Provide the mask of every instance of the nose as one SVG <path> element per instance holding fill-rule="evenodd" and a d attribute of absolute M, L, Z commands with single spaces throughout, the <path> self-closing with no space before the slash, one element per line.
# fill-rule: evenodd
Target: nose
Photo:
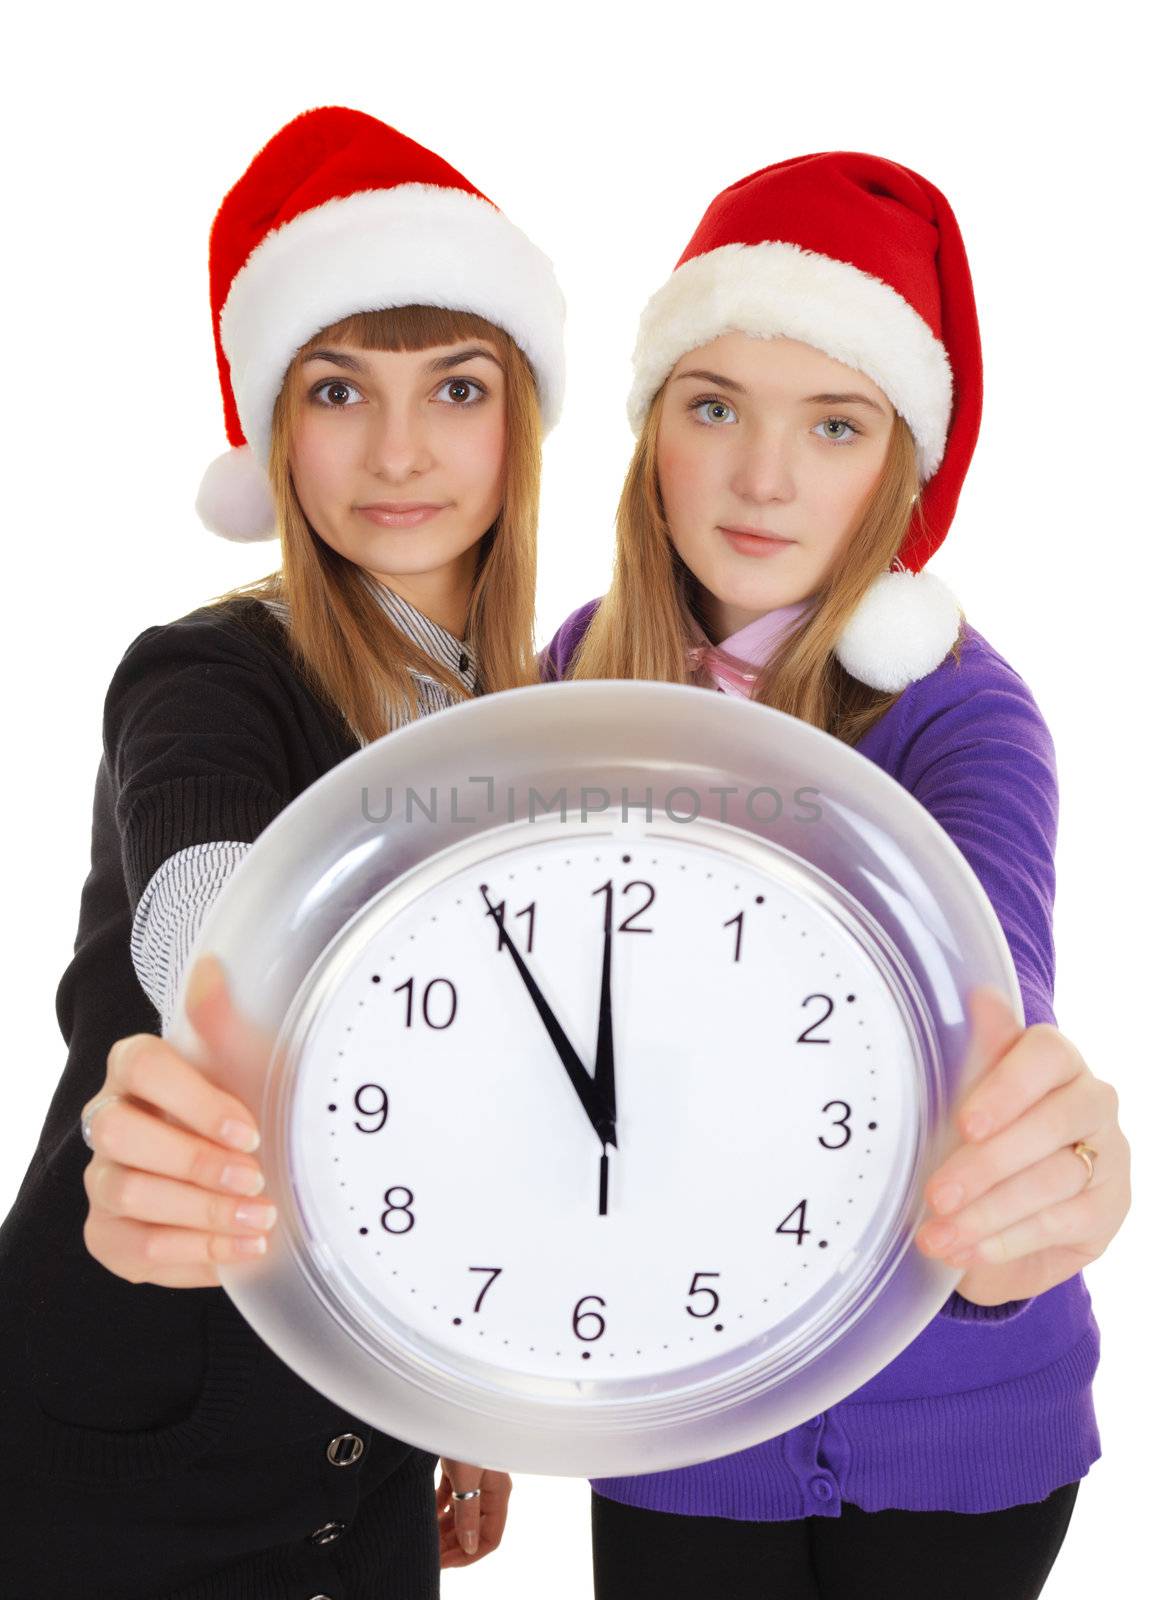
<path fill-rule="evenodd" d="M 738 454 L 733 465 L 732 488 L 739 497 L 753 504 L 789 503 L 796 495 L 795 462 L 788 435 L 781 429 L 759 426 L 749 428 L 743 433 Z"/>
<path fill-rule="evenodd" d="M 400 484 L 427 470 L 432 463 L 425 420 L 418 406 L 407 400 L 401 403 L 372 407 L 369 423 L 365 466 L 376 476 L 390 483 Z"/>

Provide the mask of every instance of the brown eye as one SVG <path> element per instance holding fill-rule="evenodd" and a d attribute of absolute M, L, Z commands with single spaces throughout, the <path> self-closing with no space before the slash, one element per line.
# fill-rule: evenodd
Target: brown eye
<path fill-rule="evenodd" d="M 349 405 L 348 396 L 357 392 L 352 385 L 343 380 L 327 380 L 312 391 L 313 397 L 320 403 L 325 404 L 328 408 L 341 409 Z"/>
<path fill-rule="evenodd" d="M 449 379 L 441 386 L 440 396 L 442 403 L 451 405 L 457 408 L 469 408 L 478 403 L 488 393 L 482 386 L 473 380 L 463 379 Z"/>

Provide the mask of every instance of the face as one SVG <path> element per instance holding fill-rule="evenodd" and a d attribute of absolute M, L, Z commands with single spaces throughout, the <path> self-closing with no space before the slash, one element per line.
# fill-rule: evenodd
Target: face
<path fill-rule="evenodd" d="M 480 541 L 500 511 L 504 486 L 506 439 L 505 373 L 491 344 L 478 339 L 406 353 L 366 350 L 331 339 L 329 347 L 312 345 L 301 356 L 298 370 L 290 458 L 293 485 L 307 520 L 324 541 L 460 637 Z"/>
<path fill-rule="evenodd" d="M 719 640 L 770 610 L 804 600 L 818 588 L 843 551 L 880 478 L 895 417 L 894 407 L 871 379 L 807 344 L 788 338 L 761 339 L 731 332 L 682 356 L 667 380 L 655 460 L 673 544 L 707 594 L 705 626 Z"/>

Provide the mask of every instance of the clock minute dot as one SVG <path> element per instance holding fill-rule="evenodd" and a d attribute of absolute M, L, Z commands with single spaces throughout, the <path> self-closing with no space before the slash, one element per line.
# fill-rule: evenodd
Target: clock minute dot
<path fill-rule="evenodd" d="M 371 974 L 371 982 L 375 984 L 379 984 L 382 980 L 380 974 Z"/>
<path fill-rule="evenodd" d="M 871 1122 L 867 1125 L 868 1127 L 868 1131 L 875 1131 L 879 1125 L 875 1122 Z"/>
<path fill-rule="evenodd" d="M 823 1239 L 817 1242 L 819 1243 L 819 1248 L 823 1249 L 827 1248 L 828 1244 L 828 1240 Z"/>
<path fill-rule="evenodd" d="M 370 1230 L 365 1226 L 361 1226 L 358 1230 L 361 1236 L 366 1236 Z"/>
<path fill-rule="evenodd" d="M 334 1103 L 329 1103 L 327 1107 L 329 1112 L 334 1113 L 337 1111 L 337 1105 Z"/>
<path fill-rule="evenodd" d="M 714 1324 L 714 1331 L 717 1333 L 721 1333 L 724 1329 L 724 1324 Z"/>
<path fill-rule="evenodd" d="M 457 1326 L 461 1326 L 463 1320 L 460 1316 L 456 1316 L 452 1318 L 452 1325 Z"/>

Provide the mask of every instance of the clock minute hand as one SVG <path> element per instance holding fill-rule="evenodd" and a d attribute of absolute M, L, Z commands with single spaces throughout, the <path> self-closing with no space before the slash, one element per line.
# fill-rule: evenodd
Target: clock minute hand
<path fill-rule="evenodd" d="M 598 1029 L 593 1081 L 602 1105 L 611 1122 L 615 1125 L 616 1115 L 615 1066 L 611 1000 L 611 889 L 608 893 L 606 908 L 606 919 L 598 1021 Z"/>
<path fill-rule="evenodd" d="M 617 1145 L 613 1118 L 606 1111 L 595 1086 L 506 930 L 502 911 L 493 905 L 488 894 L 486 884 L 481 884 L 480 891 L 503 939 L 589 1120 L 603 1143 Z"/>

